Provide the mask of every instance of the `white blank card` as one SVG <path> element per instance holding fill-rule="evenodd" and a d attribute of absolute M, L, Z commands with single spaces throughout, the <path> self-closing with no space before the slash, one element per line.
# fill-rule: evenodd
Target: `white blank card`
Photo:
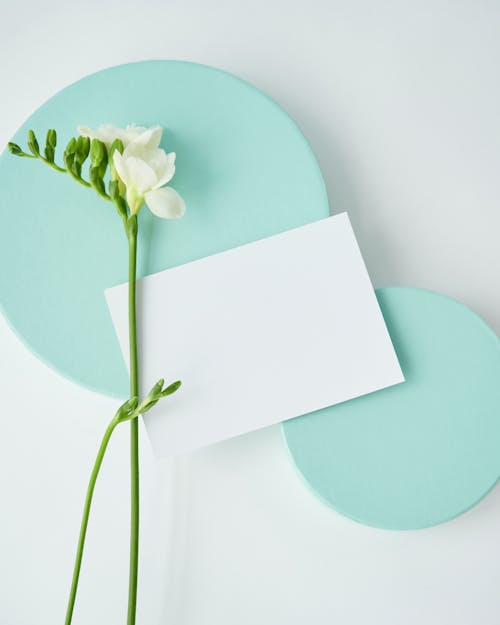
<path fill-rule="evenodd" d="M 138 281 L 141 390 L 146 391 L 162 376 L 169 382 L 180 379 L 184 385 L 173 395 L 163 399 L 144 418 L 155 453 L 161 456 L 181 453 L 332 405 L 404 381 L 403 376 L 347 215 L 343 213 L 281 234 L 148 276 Z M 127 284 L 106 290 L 106 297 L 124 356 L 128 363 Z"/>

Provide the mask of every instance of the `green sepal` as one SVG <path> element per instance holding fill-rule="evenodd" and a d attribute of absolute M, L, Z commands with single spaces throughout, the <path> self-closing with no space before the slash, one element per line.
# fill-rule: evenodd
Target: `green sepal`
<path fill-rule="evenodd" d="M 109 149 L 109 157 L 111 161 L 114 152 L 117 151 L 121 154 L 123 153 L 124 147 L 122 140 L 118 138 L 114 140 Z"/>
<path fill-rule="evenodd" d="M 124 147 L 123 142 L 119 139 L 115 139 L 111 145 L 108 152 L 109 161 L 110 169 L 110 178 L 112 181 L 120 179 L 119 178 L 114 165 L 113 156 L 115 151 L 118 151 L 120 154 L 123 153 Z"/>
<path fill-rule="evenodd" d="M 116 413 L 116 417 L 120 423 L 121 422 L 128 421 L 137 416 L 136 412 L 135 412 L 138 405 L 138 397 L 134 396 L 122 404 Z"/>
<path fill-rule="evenodd" d="M 127 236 L 129 239 L 136 236 L 138 231 L 138 223 L 136 214 L 132 214 L 128 216 L 125 226 Z"/>
<path fill-rule="evenodd" d="M 110 180 L 108 187 L 108 191 L 111 198 L 116 207 L 118 212 L 122 218 L 127 218 L 127 212 L 126 203 L 124 199 L 120 194 L 119 183 L 117 180 Z"/>
<path fill-rule="evenodd" d="M 130 412 L 136 409 L 138 405 L 138 396 L 135 396 L 129 399 L 122 405 L 121 410 L 125 412 Z"/>

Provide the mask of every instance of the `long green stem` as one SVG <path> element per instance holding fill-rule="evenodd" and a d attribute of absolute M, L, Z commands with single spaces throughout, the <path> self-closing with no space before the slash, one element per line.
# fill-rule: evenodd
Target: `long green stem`
<path fill-rule="evenodd" d="M 139 525 L 139 464 L 138 441 L 138 419 L 133 417 L 130 421 L 131 434 L 130 445 L 131 463 L 131 519 L 129 593 L 127 625 L 135 625 L 136 615 L 138 568 Z M 119 411 L 108 426 L 103 438 L 91 473 L 84 506 L 69 598 L 66 614 L 65 625 L 71 624 L 82 561 L 86 535 L 92 500 L 96 482 L 110 438 L 122 415 Z M 138 376 L 137 332 L 136 323 L 136 276 L 137 254 L 137 216 L 131 216 L 126 222 L 126 229 L 129 246 L 129 333 L 130 357 L 130 398 L 137 398 L 139 381 Z"/>
<path fill-rule="evenodd" d="M 85 540 L 89 517 L 95 485 L 102 462 L 111 436 L 116 426 L 119 422 L 118 413 L 109 424 L 106 430 L 100 446 L 97 455 L 91 474 L 88 486 L 82 518 L 76 555 L 70 592 L 67 608 L 65 621 L 65 625 L 70 625 L 72 618 L 74 607 L 83 554 Z"/>
<path fill-rule="evenodd" d="M 136 418 L 130 421 L 130 455 L 131 477 L 131 510 L 130 543 L 129 588 L 127 625 L 135 625 L 136 617 L 138 566 L 139 528 L 139 478 L 138 419 Z M 130 397 L 138 396 L 138 388 L 139 384 L 138 371 L 137 337 L 136 318 L 136 276 L 137 254 L 137 233 L 138 229 L 137 218 L 134 214 L 127 220 L 127 234 L 129 246 L 128 308 L 129 316 L 130 380 Z"/>

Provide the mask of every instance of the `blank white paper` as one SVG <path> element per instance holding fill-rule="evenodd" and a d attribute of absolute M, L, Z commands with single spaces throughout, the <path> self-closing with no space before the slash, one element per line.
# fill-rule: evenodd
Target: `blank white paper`
<path fill-rule="evenodd" d="M 320 409 L 404 381 L 400 367 L 347 214 L 343 213 L 286 232 L 145 277 L 137 284 L 141 382 L 144 393 L 162 376 L 169 382 L 179 379 L 184 383 L 177 393 L 161 400 L 144 418 L 154 451 L 160 456 L 178 454 Z M 128 364 L 127 284 L 106 289 L 106 297 L 124 357 Z"/>

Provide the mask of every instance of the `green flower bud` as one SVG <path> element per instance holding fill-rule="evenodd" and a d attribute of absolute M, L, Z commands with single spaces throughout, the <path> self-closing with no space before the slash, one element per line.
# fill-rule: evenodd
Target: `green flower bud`
<path fill-rule="evenodd" d="M 148 396 L 149 397 L 156 397 L 160 392 L 163 388 L 164 383 L 164 379 L 160 379 L 153 387 L 150 392 Z"/>
<path fill-rule="evenodd" d="M 108 161 L 108 156 L 106 147 L 104 143 L 95 138 L 91 140 L 90 150 L 91 164 L 92 168 L 98 169 L 100 178 L 103 178 L 106 172 Z"/>
<path fill-rule="evenodd" d="M 158 403 L 158 399 L 154 400 L 152 400 L 146 403 L 145 403 L 139 407 L 140 414 L 144 414 L 148 411 Z"/>
<path fill-rule="evenodd" d="M 75 153 L 77 143 L 77 139 L 74 137 L 72 137 L 68 143 L 67 146 L 66 150 L 70 153 Z"/>
<path fill-rule="evenodd" d="M 12 142 L 9 142 L 7 146 L 10 153 L 14 155 L 20 156 L 24 156 L 25 154 L 19 145 Z"/>
<path fill-rule="evenodd" d="M 57 134 L 55 129 L 50 129 L 47 131 L 46 142 L 47 144 L 54 148 L 56 147 L 57 141 Z"/>
<path fill-rule="evenodd" d="M 35 134 L 33 130 L 29 130 L 28 133 L 28 146 L 33 155 L 38 157 L 40 154 L 39 145 Z"/>
<path fill-rule="evenodd" d="M 56 131 L 53 129 L 48 129 L 46 137 L 46 145 L 45 143 L 44 153 L 46 160 L 53 164 L 55 155 L 55 149 L 57 141 Z"/>
<path fill-rule="evenodd" d="M 99 172 L 102 179 L 103 178 L 106 172 L 108 164 L 108 154 L 106 149 L 105 148 L 103 155 L 99 168 Z"/>
<path fill-rule="evenodd" d="M 182 383 L 181 381 L 176 381 L 168 386 L 167 388 L 160 393 L 160 397 L 164 397 L 172 394 L 178 390 Z"/>
<path fill-rule="evenodd" d="M 73 171 L 74 161 L 74 153 L 71 153 L 65 152 L 63 156 L 63 159 L 66 167 L 68 171 L 69 172 Z"/>
<path fill-rule="evenodd" d="M 106 195 L 104 182 L 100 173 L 99 167 L 91 167 L 89 171 L 89 176 L 91 185 L 97 190 L 99 194 Z"/>
<path fill-rule="evenodd" d="M 76 150 L 77 141 L 73 136 L 68 143 L 65 149 L 65 154 L 74 154 Z"/>
<path fill-rule="evenodd" d="M 102 162 L 105 152 L 106 154 L 106 149 L 104 143 L 95 138 L 93 138 L 91 142 L 90 149 L 90 154 L 92 167 L 98 168 Z"/>
<path fill-rule="evenodd" d="M 68 172 L 72 172 L 74 167 L 75 156 L 75 152 L 77 143 L 76 139 L 73 136 L 68 143 L 65 149 L 63 157 L 64 162 Z"/>
<path fill-rule="evenodd" d="M 90 141 L 89 137 L 79 136 L 76 142 L 75 151 L 75 159 L 81 166 L 87 158 L 89 154 L 90 148 Z"/>

